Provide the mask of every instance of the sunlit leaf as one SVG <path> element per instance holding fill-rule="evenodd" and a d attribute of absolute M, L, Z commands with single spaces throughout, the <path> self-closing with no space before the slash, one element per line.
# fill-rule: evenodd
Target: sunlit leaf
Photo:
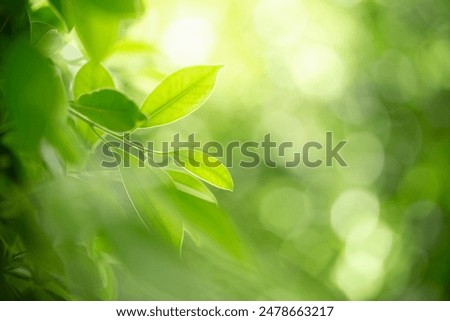
<path fill-rule="evenodd" d="M 136 17 L 142 14 L 144 10 L 144 6 L 141 0 L 116 0 L 112 1 L 108 0 L 81 0 L 84 1 L 89 1 L 95 6 L 110 14 L 126 17 L 132 17 L 130 18 Z"/>
<path fill-rule="evenodd" d="M 131 130 L 135 127 L 137 123 L 145 118 L 139 111 L 135 103 L 121 93 L 114 90 L 104 89 L 93 93 L 82 95 L 76 102 L 71 102 L 71 106 L 77 111 L 98 124 L 114 131 L 122 132 Z"/>
<path fill-rule="evenodd" d="M 141 127 L 151 127 L 170 123 L 184 117 L 199 108 L 207 99 L 211 93 L 215 84 L 218 71 L 221 69 L 221 66 L 195 66 L 182 69 L 170 75 L 147 97 L 141 107 L 141 112 L 148 117 L 148 120 L 141 125 Z"/>
<path fill-rule="evenodd" d="M 174 182 L 176 188 L 181 191 L 213 203 L 218 203 L 213 193 L 200 181 L 191 175 L 185 172 L 173 170 L 167 170 L 167 172 Z"/>
<path fill-rule="evenodd" d="M 227 168 L 215 158 L 200 151 L 192 149 L 193 150 L 182 149 L 173 153 L 173 156 L 176 163 L 197 177 L 218 188 L 228 190 L 233 190 L 234 186 L 232 178 Z"/>
<path fill-rule="evenodd" d="M 158 49 L 150 44 L 147 43 L 142 41 L 124 40 L 119 42 L 114 46 L 113 50 L 115 54 L 153 54 L 158 52 Z"/>
<path fill-rule="evenodd" d="M 91 61 L 88 62 L 80 68 L 75 77 L 73 86 L 74 96 L 76 99 L 82 95 L 96 90 L 108 88 L 114 88 L 114 82 L 111 76 L 107 70 L 99 63 Z"/>

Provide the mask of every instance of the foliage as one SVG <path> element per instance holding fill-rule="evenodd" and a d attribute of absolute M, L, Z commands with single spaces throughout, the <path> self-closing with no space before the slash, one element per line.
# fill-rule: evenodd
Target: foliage
<path fill-rule="evenodd" d="M 116 299 L 114 263 L 128 264 L 114 244 L 135 233 L 147 233 L 142 242 L 151 242 L 166 260 L 177 261 L 185 233 L 194 234 L 197 241 L 204 240 L 223 249 L 231 258 L 239 259 L 241 250 L 236 235 L 225 214 L 218 209 L 214 195 L 196 177 L 219 188 L 232 189 L 233 183 L 229 172 L 223 165 L 213 168 L 202 165 L 198 169 L 187 162 L 172 163 L 174 168 L 179 167 L 187 172 L 148 167 L 140 169 L 139 162 L 125 146 L 115 151 L 115 156 L 131 158 L 130 167 L 120 164 L 113 170 L 107 172 L 102 183 L 84 177 L 102 170 L 99 163 L 93 166 L 100 142 L 120 138 L 123 132 L 129 134 L 141 128 L 161 125 L 178 120 L 193 112 L 205 102 L 213 89 L 220 66 L 195 66 L 182 69 L 169 76 L 148 95 L 141 107 L 116 87 L 114 77 L 103 64 L 120 40 L 119 30 L 129 18 L 136 18 L 143 13 L 143 4 L 139 1 L 81 1 L 61 0 L 48 3 L 41 6 L 23 1 L 7 1 L 0 7 L 2 16 L 1 43 L 2 47 L 1 76 L 2 156 L 9 167 L 2 168 L 1 258 L 0 291 L 2 299 Z M 73 27 L 85 56 L 75 63 L 62 57 L 60 50 L 74 38 Z M 106 203 L 100 211 L 94 203 L 98 198 Z M 74 75 L 71 64 L 84 62 Z M 133 244 L 143 251 L 149 250 L 149 244 Z M 95 196 L 87 198 L 82 190 L 94 192 Z M 201 163 L 204 156 L 200 151 L 194 151 Z M 135 211 L 138 219 L 129 217 L 130 211 Z M 128 263 L 136 264 L 134 256 Z M 60 196 L 51 196 L 52 190 Z M 82 204 L 75 205 L 77 197 Z"/>
<path fill-rule="evenodd" d="M 448 110 L 450 79 L 449 1 L 407 0 L 247 0 L 243 1 L 49 0 L 1 0 L 0 13 L 0 299 L 237 300 L 370 300 L 448 300 L 450 291 L 450 222 L 449 173 L 450 120 Z M 304 142 L 315 141 L 325 146 L 325 132 L 332 132 L 334 140 L 347 140 L 341 155 L 349 166 L 281 167 L 258 166 L 246 169 L 235 165 L 248 157 L 237 152 L 223 163 L 229 167 L 182 166 L 187 159 L 217 161 L 196 151 L 162 155 L 158 147 L 176 134 L 183 138 L 194 132 L 200 142 L 260 142 L 268 132 L 276 142 L 293 142 L 294 148 L 270 155 L 274 161 L 293 161 L 292 151 L 302 152 Z M 133 167 L 100 168 L 103 139 L 110 141 L 111 160 L 129 162 Z M 151 168 L 140 161 L 151 148 L 154 157 L 170 157 L 169 168 Z M 115 144 L 125 136 L 130 139 L 120 149 Z M 324 149 L 308 156 L 321 158 Z M 218 89 L 210 95 L 218 78 Z M 155 146 L 140 147 L 151 141 Z M 205 108 L 196 109 L 207 100 Z"/>

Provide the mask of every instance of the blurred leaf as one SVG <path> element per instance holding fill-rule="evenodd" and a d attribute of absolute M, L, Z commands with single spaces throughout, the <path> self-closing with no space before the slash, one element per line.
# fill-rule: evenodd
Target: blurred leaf
<path fill-rule="evenodd" d="M 227 168 L 215 158 L 198 150 L 190 150 L 182 149 L 173 153 L 174 158 L 176 163 L 197 177 L 218 188 L 232 191 L 234 187 L 234 184 L 231 176 Z"/>
<path fill-rule="evenodd" d="M 113 50 L 115 54 L 140 54 L 138 53 L 147 54 L 153 54 L 159 52 L 157 48 L 153 46 L 152 45 L 142 41 L 124 40 L 119 42 L 115 45 L 115 46 Z"/>
<path fill-rule="evenodd" d="M 61 16 L 62 18 L 65 22 L 68 29 L 69 30 L 73 29 L 74 23 L 74 16 L 72 6 L 72 0 L 49 0 L 49 2 L 56 10 Z"/>
<path fill-rule="evenodd" d="M 61 157 L 69 163 L 77 163 L 82 157 L 83 151 L 80 145 L 80 141 L 76 135 L 73 131 L 71 127 L 66 124 L 55 124 L 46 131 L 46 137 L 51 144 L 57 149 Z"/>
<path fill-rule="evenodd" d="M 114 82 L 111 76 L 107 70 L 99 63 L 91 61 L 81 67 L 77 73 L 74 79 L 74 83 L 73 87 L 74 95 L 75 99 L 77 99 L 82 95 L 99 89 L 110 88 L 114 88 Z"/>
<path fill-rule="evenodd" d="M 6 66 L 5 75 L 5 98 L 6 106 L 14 126 L 14 130 L 12 134 L 14 138 L 10 141 L 15 149 L 24 149 L 30 151 L 36 151 L 39 142 L 47 129 L 57 124 L 63 122 L 66 114 L 65 101 L 65 96 L 62 82 L 50 60 L 42 56 L 39 52 L 25 44 L 17 44 L 11 52 Z"/>
<path fill-rule="evenodd" d="M 30 21 L 27 9 L 27 0 L 2 0 L 0 7 L 0 27 L 0 40 L 13 39 L 17 39 L 19 36 L 24 35 L 28 36 L 30 31 Z"/>
<path fill-rule="evenodd" d="M 219 66 L 195 66 L 182 69 L 172 74 L 162 81 L 146 99 L 141 107 L 141 112 L 149 118 L 141 127 L 151 127 L 170 123 L 184 117 L 199 108 L 207 99 L 211 93 L 215 84 L 217 73 L 223 67 Z"/>
<path fill-rule="evenodd" d="M 106 89 L 83 95 L 76 101 L 71 103 L 71 105 L 74 109 L 98 124 L 114 131 L 122 132 L 131 130 L 135 127 L 137 123 L 145 118 L 139 111 L 135 103 L 121 93 L 114 90 Z"/>
<path fill-rule="evenodd" d="M 121 151 L 117 151 L 121 156 L 124 163 L 119 166 L 124 186 L 135 209 L 140 218 L 154 235 L 168 241 L 177 248 L 181 246 L 183 234 L 183 225 L 179 216 L 173 207 L 173 203 L 168 198 L 170 191 L 169 178 L 160 175 L 164 173 L 159 169 L 148 167 L 139 167 L 139 160 L 135 157 L 129 154 L 125 154 Z M 129 159 L 129 164 L 125 164 L 125 159 Z"/>
<path fill-rule="evenodd" d="M 228 215 L 214 203 L 204 201 L 198 198 L 185 193 L 178 193 L 177 201 L 184 220 L 186 229 L 200 239 L 199 246 L 209 247 L 212 245 L 218 245 L 229 254 L 235 258 L 242 258 L 242 246 L 238 235 Z"/>
<path fill-rule="evenodd" d="M 45 23 L 37 22 L 33 22 L 31 25 L 31 39 L 30 43 L 45 55 L 45 56 L 49 56 L 53 54 L 61 47 L 63 43 L 61 37 L 56 29 L 49 25 Z"/>
<path fill-rule="evenodd" d="M 99 135 L 103 135 L 104 133 L 103 131 L 99 129 L 93 130 L 91 126 L 84 121 L 80 119 L 73 118 L 69 124 L 74 131 L 78 134 L 78 136 L 84 143 L 87 148 L 92 148 L 99 139 Z"/>
<path fill-rule="evenodd" d="M 47 6 L 43 6 L 36 10 L 30 10 L 29 12 L 32 23 L 36 23 L 37 22 L 49 25 L 61 31 L 65 30 L 64 29 L 64 23 L 61 18 L 61 17 L 57 12 L 57 10 L 52 7 Z"/>
<path fill-rule="evenodd" d="M 191 175 L 185 172 L 173 170 L 167 170 L 167 172 L 174 182 L 176 188 L 181 191 L 187 193 L 204 200 L 217 204 L 217 201 L 213 193 L 200 181 Z"/>
<path fill-rule="evenodd" d="M 110 14 L 117 15 L 123 17 L 130 17 L 132 18 L 137 17 L 144 12 L 144 6 L 141 0 L 116 0 L 112 1 L 108 0 L 89 0 L 93 5 Z"/>
<path fill-rule="evenodd" d="M 118 39 L 119 23 L 118 18 L 109 15 L 98 9 L 92 5 L 84 1 L 73 3 L 73 10 L 75 21 L 75 27 L 78 36 L 88 56 L 93 60 L 100 61 L 106 57 Z"/>
<path fill-rule="evenodd" d="M 54 28 L 50 25 L 46 23 L 40 22 L 32 22 L 31 25 L 31 32 L 30 43 L 33 47 L 34 46 L 38 43 L 47 32 L 53 29 Z"/>
<path fill-rule="evenodd" d="M 160 169 L 147 166 L 139 168 L 139 160 L 130 154 L 129 165 L 124 160 L 125 154 L 117 149 L 117 153 L 121 156 L 122 164 L 119 166 L 124 185 L 131 200 L 142 221 L 148 226 L 151 232 L 155 233 L 177 247 L 182 243 L 182 232 L 184 227 L 202 239 L 204 247 L 210 242 L 221 247 L 234 257 L 241 257 L 241 248 L 238 236 L 227 215 L 213 203 L 202 200 L 185 193 L 180 192 L 174 188 L 168 176 Z"/>
<path fill-rule="evenodd" d="M 98 264 L 88 255 L 86 247 L 72 242 L 67 242 L 59 245 L 56 249 L 58 253 L 63 259 L 65 269 L 65 273 L 70 285 L 70 291 L 75 298 L 76 299 L 84 298 L 86 300 L 100 300 L 103 286 Z"/>

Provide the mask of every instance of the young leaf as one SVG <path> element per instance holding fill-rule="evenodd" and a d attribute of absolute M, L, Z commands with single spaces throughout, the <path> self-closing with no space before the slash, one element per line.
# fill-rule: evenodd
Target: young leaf
<path fill-rule="evenodd" d="M 99 63 L 91 61 L 81 67 L 75 76 L 73 88 L 74 92 L 74 97 L 77 99 L 82 95 L 96 90 L 108 88 L 114 88 L 114 82 L 111 76 L 105 68 Z"/>
<path fill-rule="evenodd" d="M 71 102 L 71 106 L 77 111 L 87 117 L 92 121 L 111 130 L 121 132 L 132 130 L 138 123 L 146 118 L 139 111 L 135 103 L 121 93 L 114 90 L 105 89 L 91 93 L 83 95 L 75 102 Z"/>
<path fill-rule="evenodd" d="M 197 177 L 218 188 L 232 191 L 234 187 L 232 178 L 227 168 L 215 158 L 198 150 L 191 149 L 192 150 L 182 149 L 172 153 L 176 163 Z"/>
<path fill-rule="evenodd" d="M 218 203 L 214 195 L 202 182 L 191 175 L 185 172 L 174 170 L 167 170 L 167 172 L 172 179 L 174 183 L 176 188 L 181 191 L 189 194 L 212 203 Z"/>
<path fill-rule="evenodd" d="M 182 69 L 170 75 L 147 97 L 141 107 L 141 112 L 148 117 L 148 120 L 141 125 L 141 127 L 148 127 L 157 126 L 170 123 L 184 117 L 199 108 L 207 99 L 211 93 L 215 84 L 217 74 L 222 66 L 195 66 Z"/>

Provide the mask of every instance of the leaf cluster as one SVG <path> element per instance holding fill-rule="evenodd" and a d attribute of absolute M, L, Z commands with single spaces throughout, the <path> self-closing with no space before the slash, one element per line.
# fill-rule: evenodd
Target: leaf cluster
<path fill-rule="evenodd" d="M 46 3 L 6 0 L 0 6 L 0 127 L 1 133 L 0 204 L 0 293 L 7 299 L 94 299 L 115 297 L 116 276 L 112 262 L 131 267 L 137 258 L 122 250 L 123 244 L 135 245 L 129 237 L 136 231 L 148 233 L 143 239 L 150 243 L 141 246 L 159 252 L 161 262 L 174 260 L 168 253 L 178 253 L 187 232 L 199 244 L 209 244 L 236 258 L 242 254 L 236 233 L 228 217 L 217 205 L 216 198 L 204 182 L 221 189 L 233 190 L 233 181 L 225 165 L 209 167 L 201 161 L 208 156 L 197 150 L 189 154 L 187 150 L 179 151 L 179 159 L 189 160 L 191 154 L 201 165 L 194 167 L 188 162 L 172 162 L 169 169 L 139 167 L 137 158 L 130 154 L 131 167 L 118 166 L 101 179 L 96 173 L 104 171 L 96 163 L 99 143 L 120 138 L 136 131 L 172 123 L 197 110 L 211 95 L 221 66 L 194 66 L 181 69 L 168 76 L 139 104 L 119 87 L 117 76 L 108 70 L 107 61 L 123 43 L 121 31 L 129 22 L 144 13 L 143 1 L 117 0 L 50 0 Z M 73 62 L 62 54 L 62 48 L 76 42 L 82 56 Z M 115 154 L 124 157 L 129 149 L 115 149 Z M 119 225 L 124 242 L 117 241 Z M 129 212 L 136 212 L 134 218 L 129 217 Z"/>

